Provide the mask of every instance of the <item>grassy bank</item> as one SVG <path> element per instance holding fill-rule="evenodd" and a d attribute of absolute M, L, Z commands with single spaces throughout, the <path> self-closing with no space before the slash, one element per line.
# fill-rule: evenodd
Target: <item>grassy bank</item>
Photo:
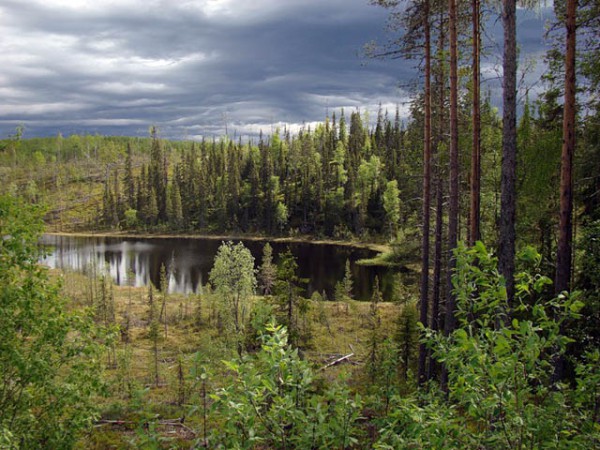
<path fill-rule="evenodd" d="M 106 354 L 106 371 L 107 389 L 106 396 L 97 400 L 101 413 L 92 431 L 82 439 L 79 448 L 83 449 L 128 448 L 140 448 L 142 441 L 151 435 L 165 440 L 155 448 L 192 448 L 194 442 L 203 431 L 202 393 L 207 392 L 207 408 L 211 402 L 210 395 L 233 380 L 223 360 L 235 359 L 237 354 L 226 336 L 219 331 L 218 298 L 207 291 L 197 295 L 167 294 L 165 319 L 161 323 L 155 351 L 149 325 L 148 289 L 107 285 L 102 288 L 100 281 L 77 273 L 65 273 L 56 271 L 55 275 L 62 279 L 63 293 L 70 301 L 71 307 L 97 309 L 103 300 L 92 292 L 104 292 L 114 305 L 114 322 L 119 328 Z M 365 390 L 365 365 L 369 358 L 368 344 L 370 304 L 366 302 L 334 302 L 313 300 L 308 302 L 306 314 L 299 319 L 303 328 L 310 336 L 309 344 L 302 349 L 303 357 L 309 362 L 325 386 L 344 372 L 354 390 Z M 378 305 L 381 321 L 381 336 L 393 336 L 401 306 L 385 302 Z M 272 304 L 272 299 L 258 296 L 252 299 L 252 305 Z M 208 433 L 219 425 L 207 410 Z M 206 384 L 202 385 L 198 374 L 205 371 L 207 375 Z M 163 302 L 162 294 L 153 292 L 154 302 Z M 352 355 L 338 364 L 329 366 L 333 361 L 348 355 Z M 149 434 L 148 423 L 157 428 Z"/>

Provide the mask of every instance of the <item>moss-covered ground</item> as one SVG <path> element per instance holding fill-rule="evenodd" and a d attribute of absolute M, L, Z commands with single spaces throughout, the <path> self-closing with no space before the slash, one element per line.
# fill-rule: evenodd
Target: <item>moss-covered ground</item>
<path fill-rule="evenodd" d="M 113 286 L 107 283 L 104 287 L 109 306 L 114 298 L 114 321 L 118 329 L 105 355 L 106 395 L 97 399 L 100 413 L 91 432 L 81 438 L 79 449 L 140 448 L 146 439 L 165 439 L 159 447 L 192 448 L 195 440 L 203 431 L 203 388 L 198 374 L 205 369 L 208 375 L 204 388 L 210 406 L 210 394 L 232 380 L 221 361 L 236 358 L 236 351 L 219 332 L 217 316 L 218 297 L 207 292 L 197 295 L 168 294 L 166 301 L 166 328 L 163 320 L 160 324 L 157 351 L 158 383 L 156 378 L 154 344 L 149 331 L 148 288 Z M 306 314 L 298 319 L 304 333 L 311 336 L 302 352 L 324 384 L 336 378 L 344 371 L 354 389 L 363 390 L 368 349 L 370 303 L 353 301 L 341 302 L 311 300 Z M 102 302 L 102 281 L 82 274 L 54 272 L 62 281 L 63 291 L 71 307 L 98 309 Z M 378 304 L 381 321 L 380 336 L 392 336 L 401 306 L 384 302 Z M 256 304 L 273 302 L 270 298 L 257 296 L 250 301 Z M 155 291 L 153 297 L 160 311 L 163 295 Z M 354 354 L 339 364 L 326 367 L 335 360 L 350 354 Z M 215 426 L 207 411 L 207 430 Z"/>

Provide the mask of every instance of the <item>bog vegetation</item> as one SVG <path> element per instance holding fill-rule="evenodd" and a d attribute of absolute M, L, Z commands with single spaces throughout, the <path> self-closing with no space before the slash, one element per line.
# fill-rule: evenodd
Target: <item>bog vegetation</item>
<path fill-rule="evenodd" d="M 317 126 L 292 134 L 285 128 L 246 142 L 230 136 L 195 143 L 163 140 L 153 126 L 147 139 L 80 135 L 24 139 L 21 128 L 0 146 L 0 448 L 357 448 L 588 449 L 600 446 L 600 158 L 598 94 L 598 4 L 590 0 L 557 2 L 548 76 L 542 94 L 532 103 L 525 97 L 521 116 L 516 116 L 515 2 L 503 1 L 499 8 L 504 30 L 504 98 L 501 118 L 479 86 L 483 18 L 499 10 L 486 11 L 486 1 L 375 1 L 391 10 L 390 21 L 403 34 L 388 45 L 372 49 L 373 55 L 422 59 L 423 90 L 416 93 L 409 120 L 402 122 L 397 111 L 379 111 L 375 118 L 356 111 L 337 111 Z M 40 266 L 37 240 L 45 230 L 285 236 L 385 243 L 389 251 L 370 263 L 421 262 L 419 286 L 398 284 L 391 302 L 383 302 L 376 279 L 370 302 L 353 301 L 351 271 L 339 280 L 333 300 L 318 293 L 306 299 L 293 253 L 275 254 L 267 243 L 259 266 L 242 243 L 222 242 L 207 283 L 197 294 L 185 296 L 168 292 L 169 268 L 163 268 L 160 287 L 115 286 L 102 267 L 89 267 L 85 274 L 52 272 Z"/>

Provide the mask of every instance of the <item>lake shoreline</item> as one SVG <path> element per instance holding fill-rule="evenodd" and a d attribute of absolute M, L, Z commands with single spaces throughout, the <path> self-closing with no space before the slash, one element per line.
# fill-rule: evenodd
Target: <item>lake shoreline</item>
<path fill-rule="evenodd" d="M 160 234 L 136 234 L 120 232 L 80 233 L 44 233 L 41 243 L 51 248 L 44 262 L 49 267 L 85 272 L 87 267 L 104 267 L 119 286 L 133 273 L 136 285 L 161 284 L 160 272 L 162 265 L 170 269 L 169 281 L 173 287 L 173 292 L 193 293 L 209 279 L 211 270 L 222 241 L 233 240 L 244 243 L 255 259 L 256 264 L 260 264 L 266 237 L 253 236 L 250 240 L 238 235 L 213 235 L 208 238 L 199 235 L 179 236 Z M 357 260 L 367 258 L 376 254 L 372 249 L 348 244 L 328 243 L 286 238 L 270 240 L 275 260 L 289 249 L 296 258 L 298 275 L 307 281 L 301 285 L 308 299 L 314 292 L 325 293 L 328 298 L 334 298 L 336 284 L 346 276 L 345 266 L 350 261 L 353 283 L 353 297 L 358 300 L 367 300 L 371 298 L 375 277 L 379 278 L 384 298 L 391 298 L 393 280 L 392 275 L 386 268 L 366 267 L 356 264 Z"/>
<path fill-rule="evenodd" d="M 195 234 L 143 233 L 134 233 L 123 231 L 101 231 L 73 232 L 47 231 L 43 234 L 54 236 L 91 237 L 137 238 L 142 239 L 203 239 L 227 241 L 231 240 L 240 241 L 245 241 L 285 243 L 304 243 L 318 245 L 326 245 L 339 246 L 360 249 L 365 249 L 380 253 L 385 253 L 391 250 L 389 245 L 370 242 L 353 241 L 349 241 L 330 239 L 314 239 L 309 236 L 289 237 L 282 237 L 236 234 L 220 234 L 216 235 L 206 234 Z"/>

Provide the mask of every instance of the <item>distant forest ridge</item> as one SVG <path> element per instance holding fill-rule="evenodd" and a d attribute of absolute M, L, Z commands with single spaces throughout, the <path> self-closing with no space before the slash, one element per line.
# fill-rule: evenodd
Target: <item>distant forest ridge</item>
<path fill-rule="evenodd" d="M 157 129 L 152 127 L 148 138 L 108 137 L 93 135 L 21 139 L 19 135 L 0 142 L 0 156 L 3 167 L 30 169 L 31 178 L 14 176 L 8 187 L 22 191 L 28 189 L 37 196 L 73 183 L 98 185 L 86 188 L 100 213 L 77 222 L 79 227 L 140 230 L 260 232 L 270 234 L 307 234 L 343 238 L 354 236 L 394 236 L 418 210 L 418 198 L 419 132 L 403 126 L 397 111 L 393 120 L 387 111 L 379 111 L 374 126 L 367 127 L 369 119 L 356 110 L 347 117 L 343 110 L 338 114 L 334 113 L 322 123 L 293 134 L 284 129 L 246 142 L 225 137 L 198 142 L 161 140 Z"/>

